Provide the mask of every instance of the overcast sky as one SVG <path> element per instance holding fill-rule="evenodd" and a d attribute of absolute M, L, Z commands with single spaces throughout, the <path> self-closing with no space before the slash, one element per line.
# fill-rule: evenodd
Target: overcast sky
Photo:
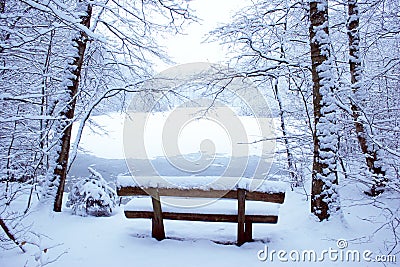
<path fill-rule="evenodd" d="M 192 23 L 184 28 L 185 35 L 176 36 L 160 42 L 164 46 L 167 48 L 168 53 L 173 60 L 178 64 L 198 62 L 205 62 L 216 63 L 224 61 L 226 52 L 216 43 L 202 43 L 207 33 L 220 25 L 229 21 L 231 16 L 240 10 L 240 8 L 246 5 L 251 0 L 194 0 L 190 2 L 191 9 L 195 10 L 196 16 L 203 20 L 199 23 Z M 166 65 L 161 65 L 156 68 L 161 71 L 169 67 Z"/>

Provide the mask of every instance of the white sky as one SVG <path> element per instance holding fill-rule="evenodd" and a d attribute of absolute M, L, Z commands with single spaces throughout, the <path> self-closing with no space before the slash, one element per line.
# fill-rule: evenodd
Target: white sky
<path fill-rule="evenodd" d="M 210 31 L 221 25 L 230 21 L 231 16 L 240 10 L 240 8 L 246 6 L 251 0 L 194 0 L 190 2 L 190 7 L 194 10 L 197 17 L 202 20 L 200 23 L 193 23 L 186 25 L 184 29 L 185 35 L 175 36 L 160 42 L 161 45 L 165 46 L 170 57 L 178 64 L 200 62 L 219 63 L 224 61 L 226 53 L 218 43 L 203 43 L 206 34 Z M 156 67 L 158 71 L 162 71 L 169 67 L 163 63 Z"/>
<path fill-rule="evenodd" d="M 79 147 L 88 153 L 101 158 L 114 159 L 124 159 L 124 132 L 125 114 L 115 113 L 92 117 L 95 123 L 101 127 L 104 131 L 93 132 L 89 127 L 85 127 Z M 205 120 L 188 120 L 188 123 L 184 127 L 177 137 L 177 143 L 182 154 L 198 153 L 201 147 L 202 140 L 209 140 L 215 145 L 215 153 L 231 155 L 232 151 L 232 140 L 231 133 L 221 126 L 221 124 Z M 168 113 L 157 113 L 149 116 L 145 125 L 144 144 L 146 151 L 146 155 L 142 155 L 134 153 L 136 158 L 153 158 L 165 155 L 164 146 L 162 137 Z M 267 119 L 260 120 L 249 117 L 239 117 L 241 123 L 246 132 L 247 138 L 244 142 L 252 142 L 261 139 L 263 135 L 261 131 L 265 133 L 272 131 L 271 121 Z M 243 156 L 252 155 L 261 156 L 262 152 L 269 154 L 263 148 L 263 142 L 248 145 L 249 151 Z M 77 128 L 73 126 L 73 140 L 76 136 Z M 274 147 L 264 147 L 269 151 Z M 273 124 L 278 125 L 276 121 Z"/>

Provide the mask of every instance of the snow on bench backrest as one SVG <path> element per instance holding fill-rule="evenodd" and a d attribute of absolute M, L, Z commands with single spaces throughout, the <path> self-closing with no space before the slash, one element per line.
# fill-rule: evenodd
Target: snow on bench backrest
<path fill-rule="evenodd" d="M 132 187 L 151 188 L 174 189 L 189 190 L 193 189 L 206 191 L 217 190 L 226 190 L 245 189 L 250 192 L 273 193 L 285 193 L 287 187 L 286 183 L 279 181 L 275 181 L 254 179 L 233 177 L 207 176 L 173 176 L 175 177 L 167 176 L 150 176 L 144 177 L 122 176 L 118 176 L 117 181 L 117 188 Z"/>

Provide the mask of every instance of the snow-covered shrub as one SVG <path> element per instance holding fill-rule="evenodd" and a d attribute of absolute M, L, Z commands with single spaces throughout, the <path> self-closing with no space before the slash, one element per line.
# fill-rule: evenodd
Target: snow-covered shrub
<path fill-rule="evenodd" d="M 83 216 L 87 216 L 87 215 L 99 217 L 102 216 L 110 216 L 117 203 L 117 196 L 115 190 L 111 188 L 103 178 L 100 173 L 89 167 L 90 177 L 85 178 L 81 180 L 74 184 L 69 194 L 67 204 L 66 202 L 67 207 L 71 207 L 73 214 Z"/>

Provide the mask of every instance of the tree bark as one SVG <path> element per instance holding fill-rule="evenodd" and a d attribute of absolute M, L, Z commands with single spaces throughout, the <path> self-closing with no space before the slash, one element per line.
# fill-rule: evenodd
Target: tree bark
<path fill-rule="evenodd" d="M 314 148 L 312 179 L 311 202 L 311 212 L 315 214 L 321 221 L 328 219 L 332 213 L 339 209 L 338 195 L 336 191 L 337 180 L 336 161 L 338 137 L 336 123 L 336 107 L 333 96 L 333 90 L 330 53 L 330 46 L 328 22 L 328 5 L 327 0 L 310 1 L 310 26 L 309 30 L 310 36 L 311 57 L 312 69 L 313 90 L 314 124 L 315 130 L 313 134 Z"/>
<path fill-rule="evenodd" d="M 278 89 L 278 80 L 277 78 L 274 84 L 273 82 L 273 91 L 274 89 L 276 99 L 278 103 L 280 120 L 281 124 L 282 133 L 285 146 L 289 174 L 291 181 L 293 187 L 297 187 L 302 185 L 302 181 L 298 178 L 297 170 L 291 150 L 288 137 L 285 121 L 284 107 L 283 106 L 282 100 L 280 96 L 280 93 Z"/>
<path fill-rule="evenodd" d="M 357 137 L 362 152 L 365 156 L 366 162 L 368 169 L 372 175 L 372 181 L 373 183 L 370 190 L 367 194 L 374 196 L 378 195 L 384 191 L 384 187 L 387 180 L 385 177 L 385 170 L 379 164 L 379 149 L 376 148 L 366 131 L 368 127 L 362 117 L 362 112 L 358 106 L 363 102 L 364 98 L 361 91 L 362 83 L 362 68 L 360 54 L 359 18 L 358 0 L 348 0 L 348 16 L 347 29 L 349 44 L 349 65 L 351 77 L 351 86 L 353 94 L 353 100 L 351 104 L 352 115 L 354 120 Z"/>
<path fill-rule="evenodd" d="M 66 74 L 68 83 L 66 92 L 68 100 L 65 109 L 61 111 L 59 115 L 64 118 L 60 124 L 59 130 L 62 132 L 61 142 L 61 146 L 57 154 L 56 167 L 54 168 L 53 181 L 57 181 L 57 192 L 55 198 L 53 211 L 60 212 L 62 205 L 62 200 L 66 178 L 68 166 L 69 153 L 70 147 L 72 126 L 72 122 L 74 115 L 77 94 L 79 86 L 79 81 L 84 60 L 84 56 L 88 39 L 87 35 L 84 31 L 80 31 L 72 40 L 72 44 L 76 50 L 76 54 L 73 58 L 73 60 L 68 63 Z M 82 0 L 77 4 L 79 5 L 86 4 L 86 13 L 83 17 L 82 15 L 80 24 L 87 28 L 90 28 L 90 21 L 92 13 L 92 5 Z"/>

